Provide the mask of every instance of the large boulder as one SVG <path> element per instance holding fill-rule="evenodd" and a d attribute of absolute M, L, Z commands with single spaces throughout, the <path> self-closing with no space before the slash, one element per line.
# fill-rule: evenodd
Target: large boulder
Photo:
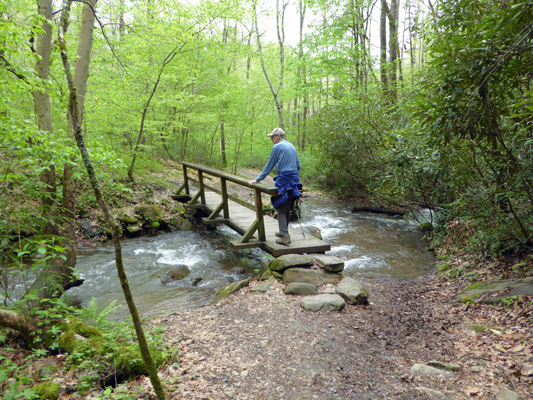
<path fill-rule="evenodd" d="M 283 283 L 287 285 L 295 282 L 312 284 L 318 286 L 325 284 L 330 283 L 336 284 L 341 278 L 340 274 L 329 273 L 318 270 L 313 269 L 299 268 L 290 268 L 285 270 L 283 274 Z"/>
<path fill-rule="evenodd" d="M 305 297 L 300 303 L 302 308 L 308 311 L 337 311 L 342 310 L 345 306 L 345 301 L 339 295 L 331 294 L 321 294 L 321 295 Z"/>
<path fill-rule="evenodd" d="M 193 229 L 193 225 L 191 221 L 185 218 L 177 218 L 174 222 L 173 226 L 177 229 L 181 231 L 189 231 Z"/>
<path fill-rule="evenodd" d="M 361 283 L 350 277 L 344 277 L 338 286 L 336 292 L 346 300 L 350 304 L 368 304 L 368 292 Z"/>
<path fill-rule="evenodd" d="M 499 303 L 502 299 L 514 296 L 524 295 L 529 296 L 533 296 L 533 277 L 525 277 L 527 278 L 487 281 L 481 281 L 474 283 L 469 286 L 456 297 L 454 301 L 468 303 L 474 302 L 479 303 L 479 302 L 492 304 Z"/>
<path fill-rule="evenodd" d="M 443 377 L 448 378 L 453 377 L 456 375 L 455 374 L 449 371 L 437 368 L 422 364 L 415 364 L 410 368 L 411 373 L 426 375 L 434 375 Z"/>
<path fill-rule="evenodd" d="M 181 280 L 188 276 L 191 272 L 186 265 L 177 265 L 168 271 L 160 277 L 161 283 L 164 285 L 166 285 L 176 281 Z"/>
<path fill-rule="evenodd" d="M 301 268 L 310 267 L 314 264 L 314 258 L 308 255 L 292 254 L 286 254 L 269 261 L 269 269 L 276 272 L 282 273 L 289 268 L 299 267 Z"/>
<path fill-rule="evenodd" d="M 91 222 L 91 220 L 87 218 L 80 218 L 79 221 L 80 227 L 83 234 L 87 237 L 92 238 L 100 236 L 104 234 L 104 231 L 101 226 Z"/>

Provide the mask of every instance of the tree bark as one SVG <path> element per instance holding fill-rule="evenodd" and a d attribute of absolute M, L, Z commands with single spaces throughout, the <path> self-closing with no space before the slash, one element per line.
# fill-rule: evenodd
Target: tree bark
<path fill-rule="evenodd" d="M 35 332 L 37 332 L 38 328 L 37 324 L 31 319 L 21 314 L 19 314 L 11 310 L 4 309 L 0 309 L 0 326 L 10 328 L 15 330 L 19 332 L 27 343 L 31 346 L 36 338 Z"/>
<path fill-rule="evenodd" d="M 62 222 L 58 222 L 58 206 L 56 196 L 56 178 L 55 169 L 53 165 L 41 174 L 40 179 L 47 187 L 46 192 L 42 199 L 43 211 L 49 221 L 43 230 L 43 234 L 60 235 L 68 239 L 61 242 L 65 250 L 66 259 L 58 258 L 54 259 L 45 269 L 41 270 L 29 290 L 37 292 L 39 298 L 59 297 L 74 279 L 73 271 L 76 264 L 77 256 L 75 245 L 75 211 L 76 207 L 74 194 L 75 188 L 70 165 L 64 165 L 62 210 L 61 217 Z M 37 35 L 37 41 L 36 50 L 39 57 L 36 63 L 35 68 L 38 75 L 44 82 L 48 81 L 52 38 L 52 0 L 39 0 L 38 7 L 39 14 L 45 18 L 42 28 L 42 32 Z M 40 130 L 51 132 L 53 131 L 49 94 L 46 87 L 41 91 L 37 90 L 33 93 L 38 126 Z M 30 306 L 36 304 L 32 302 Z"/>

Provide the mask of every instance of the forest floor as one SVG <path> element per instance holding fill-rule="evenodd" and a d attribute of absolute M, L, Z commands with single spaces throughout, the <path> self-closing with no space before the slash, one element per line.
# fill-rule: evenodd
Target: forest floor
<path fill-rule="evenodd" d="M 236 400 L 379 399 L 533 399 L 533 298 L 522 295 L 504 304 L 492 305 L 477 303 L 467 305 L 453 301 L 454 297 L 472 282 L 460 277 L 452 281 L 436 275 L 428 275 L 412 281 L 391 281 L 365 278 L 361 280 L 369 292 L 369 305 L 348 305 L 340 312 L 309 312 L 300 308 L 301 297 L 284 294 L 282 282 L 274 282 L 270 291 L 264 293 L 249 291 L 260 281 L 254 280 L 246 287 L 215 304 L 159 317 L 148 323 L 164 325 L 168 340 L 181 347 L 179 363 L 160 371 L 172 399 L 205 400 L 232 399 Z M 517 260 L 502 260 L 476 265 L 476 271 L 483 280 L 531 275 L 531 263 L 512 269 Z M 458 370 L 445 375 L 412 372 L 414 364 L 431 364 L 432 361 L 455 364 Z M 149 378 L 141 377 L 130 384 L 132 388 L 144 387 L 144 394 L 149 393 Z M 469 259 L 453 258 L 456 267 L 473 263 Z M 240 171 L 242 175 L 254 178 L 254 172 Z M 240 197 L 247 197 L 246 191 L 239 190 Z"/>

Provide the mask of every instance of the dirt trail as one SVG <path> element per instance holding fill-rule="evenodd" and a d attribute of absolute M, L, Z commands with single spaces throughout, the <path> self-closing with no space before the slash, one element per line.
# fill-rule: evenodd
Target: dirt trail
<path fill-rule="evenodd" d="M 165 324 L 168 340 L 181 340 L 182 354 L 178 368 L 168 368 L 162 375 L 178 382 L 176 390 L 171 394 L 173 399 L 303 400 L 308 399 L 432 399 L 421 387 L 437 390 L 451 399 L 463 398 L 465 373 L 460 372 L 449 378 L 411 374 L 410 369 L 414 364 L 437 360 L 444 362 L 457 361 L 457 352 L 454 347 L 455 333 L 450 329 L 449 314 L 450 305 L 436 306 L 441 298 L 439 291 L 440 280 L 433 279 L 403 283 L 363 279 L 370 294 L 370 304 L 365 306 L 348 305 L 342 312 L 307 312 L 298 305 L 302 297 L 284 295 L 282 283 L 275 282 L 270 293 L 255 293 L 246 288 L 214 305 L 162 317 L 152 322 Z"/>

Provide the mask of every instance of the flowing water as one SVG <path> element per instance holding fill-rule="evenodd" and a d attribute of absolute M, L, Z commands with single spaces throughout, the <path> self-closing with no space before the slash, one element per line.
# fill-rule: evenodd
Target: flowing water
<path fill-rule="evenodd" d="M 237 234 L 225 227 L 220 227 L 215 231 L 182 231 L 145 238 L 124 241 L 122 245 L 125 268 L 138 310 L 142 316 L 153 316 L 160 313 L 207 305 L 214 299 L 216 290 L 234 281 L 246 278 L 264 262 L 273 257 L 257 249 L 234 251 L 228 241 L 237 239 Z M 302 226 L 311 225 L 320 229 L 324 240 L 332 244 L 332 249 L 328 254 L 337 256 L 345 261 L 345 274 L 352 276 L 371 276 L 386 279 L 411 279 L 433 271 L 434 263 L 432 254 L 425 250 L 422 234 L 416 230 L 417 222 L 375 214 L 360 213 L 355 215 L 346 204 L 323 199 L 305 199 L 302 205 Z M 80 277 L 85 279 L 84 285 L 67 291 L 67 296 L 85 306 L 94 297 L 102 310 L 115 299 L 119 305 L 126 305 L 117 275 L 112 245 L 93 249 L 79 248 L 77 267 Z M 178 265 L 186 265 L 192 273 L 186 278 L 168 285 L 162 285 L 161 277 L 173 267 Z M 123 306 L 110 315 L 119 319 L 128 316 L 127 307 Z"/>

